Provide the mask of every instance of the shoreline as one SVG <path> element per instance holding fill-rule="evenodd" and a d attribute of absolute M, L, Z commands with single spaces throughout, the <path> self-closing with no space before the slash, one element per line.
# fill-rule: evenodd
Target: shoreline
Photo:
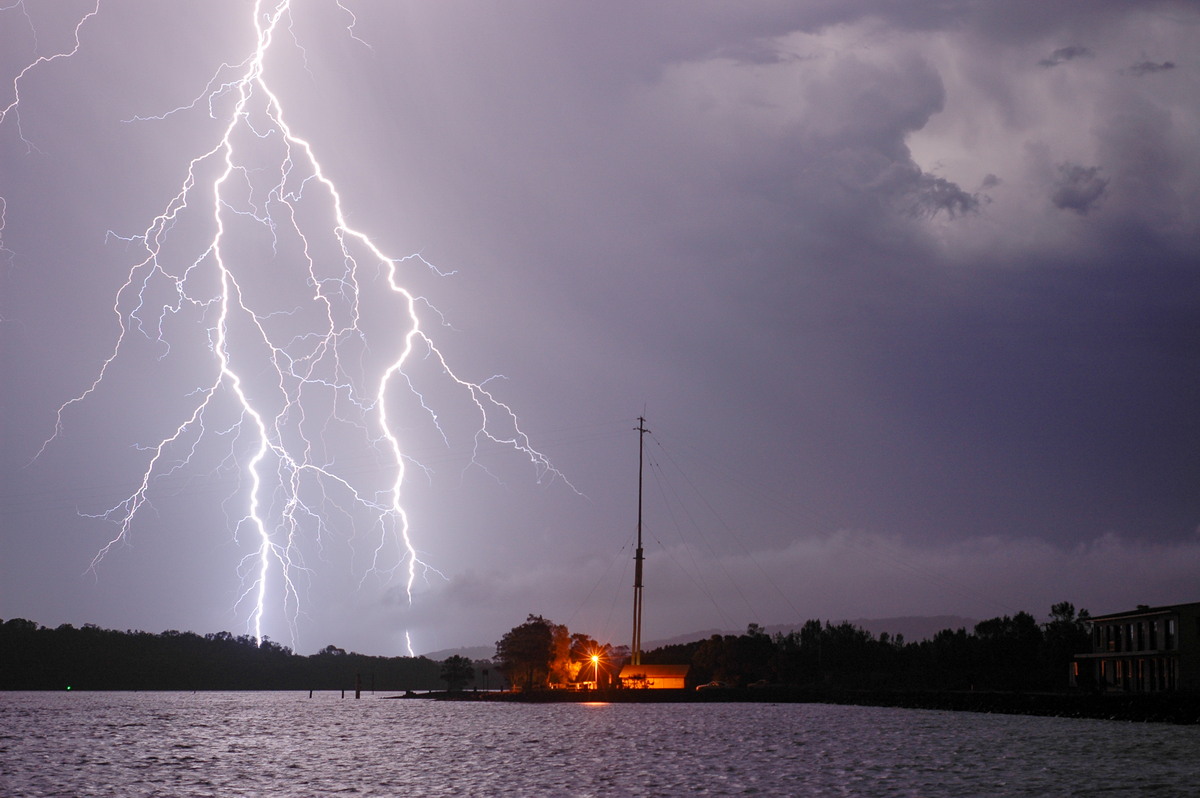
<path fill-rule="evenodd" d="M 388 697 L 458 701 L 495 701 L 525 703 L 817 703 L 1004 714 L 1192 725 L 1200 724 L 1200 693 L 1117 694 L 977 692 L 973 691 L 943 691 L 842 690 L 780 687 L 761 688 L 694 690 L 663 690 L 537 691 L 529 693 L 497 692 L 436 692 Z"/>

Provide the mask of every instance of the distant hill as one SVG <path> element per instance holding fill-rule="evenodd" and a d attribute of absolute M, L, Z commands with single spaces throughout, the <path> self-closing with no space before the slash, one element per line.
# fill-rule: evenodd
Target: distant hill
<path fill-rule="evenodd" d="M 850 624 L 870 632 L 877 637 L 884 632 L 892 636 L 903 635 L 905 642 L 917 642 L 931 638 L 944 629 L 956 630 L 962 627 L 972 631 L 978 620 L 952 615 L 934 616 L 908 616 L 873 619 L 848 619 Z M 713 635 L 741 635 L 746 629 L 734 630 L 709 629 L 649 642 L 643 645 L 643 650 L 651 650 L 662 646 L 683 644 L 709 638 Z M 778 624 L 765 626 L 763 630 L 772 635 L 779 633 L 784 634 L 802 627 L 803 623 L 790 624 Z M 830 621 L 836 625 L 847 619 L 821 619 Z"/>
<path fill-rule="evenodd" d="M 496 650 L 495 645 L 489 646 L 462 647 L 429 652 L 422 656 L 434 661 L 443 661 L 451 656 L 457 655 L 465 657 L 473 661 L 486 660 L 491 660 Z"/>

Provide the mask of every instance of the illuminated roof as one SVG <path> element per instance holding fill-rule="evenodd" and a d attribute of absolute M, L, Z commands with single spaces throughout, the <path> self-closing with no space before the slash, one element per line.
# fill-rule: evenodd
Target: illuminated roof
<path fill-rule="evenodd" d="M 622 667 L 620 674 L 620 679 L 628 679 L 641 675 L 649 679 L 662 678 L 685 678 L 690 670 L 690 665 L 627 665 Z"/>

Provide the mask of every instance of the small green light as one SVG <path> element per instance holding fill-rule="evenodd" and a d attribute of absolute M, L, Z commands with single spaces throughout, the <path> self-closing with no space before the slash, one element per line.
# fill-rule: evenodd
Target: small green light
<path fill-rule="evenodd" d="M 72 686 L 68 685 L 66 688 L 67 692 L 68 691 L 72 690 Z"/>

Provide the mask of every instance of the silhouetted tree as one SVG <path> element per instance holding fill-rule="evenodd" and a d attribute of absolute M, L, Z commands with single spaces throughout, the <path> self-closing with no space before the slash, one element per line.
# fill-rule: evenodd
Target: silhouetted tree
<path fill-rule="evenodd" d="M 552 685 L 566 685 L 572 680 L 575 670 L 572 666 L 571 647 L 571 639 L 567 626 L 551 623 L 551 655 L 547 677 L 548 683 Z"/>
<path fill-rule="evenodd" d="M 462 689 L 474 676 L 474 664 L 466 657 L 459 655 L 452 655 L 443 661 L 440 674 L 442 680 L 447 683 L 447 690 L 452 692 L 457 689 Z"/>
<path fill-rule="evenodd" d="M 523 686 L 527 691 L 546 686 L 551 672 L 552 663 L 555 657 L 555 624 L 538 615 L 530 614 L 525 623 L 513 628 L 496 643 L 496 653 L 493 659 L 513 686 Z M 569 655 L 569 638 L 566 649 Z"/>
<path fill-rule="evenodd" d="M 910 676 L 915 686 L 936 689 L 955 690 L 968 689 L 974 685 L 977 641 L 964 627 L 956 630 L 945 629 L 938 632 L 932 638 L 910 646 L 906 652 L 909 662 Z"/>
<path fill-rule="evenodd" d="M 773 639 L 774 651 L 769 663 L 772 681 L 789 684 L 800 684 L 806 681 L 804 674 L 803 657 L 801 649 L 799 633 L 793 630 L 786 634 L 777 633 Z"/>
<path fill-rule="evenodd" d="M 719 666 L 715 676 L 733 686 L 742 686 L 767 678 L 774 646 L 769 636 L 765 634 L 757 624 L 750 624 L 745 634 L 738 636 L 726 636 L 722 641 Z"/>
<path fill-rule="evenodd" d="M 1075 655 L 1089 651 L 1090 647 L 1090 613 L 1084 608 L 1077 613 L 1072 602 L 1064 601 L 1051 606 L 1050 620 L 1042 625 L 1044 642 L 1043 655 L 1047 676 L 1054 687 L 1064 688 L 1069 684 L 1071 667 Z"/>
<path fill-rule="evenodd" d="M 702 641 L 696 649 L 691 663 L 694 679 L 702 683 L 715 679 L 720 679 L 723 672 L 724 662 L 724 637 L 718 634 L 714 634 L 709 638 Z"/>
<path fill-rule="evenodd" d="M 976 671 L 982 682 L 981 687 L 1006 690 L 1020 690 L 1046 687 L 1044 675 L 1038 667 L 1043 640 L 1042 630 L 1031 614 L 1022 611 L 1011 617 L 1005 616 L 980 622 L 975 628 L 975 635 L 979 643 L 977 666 Z"/>

